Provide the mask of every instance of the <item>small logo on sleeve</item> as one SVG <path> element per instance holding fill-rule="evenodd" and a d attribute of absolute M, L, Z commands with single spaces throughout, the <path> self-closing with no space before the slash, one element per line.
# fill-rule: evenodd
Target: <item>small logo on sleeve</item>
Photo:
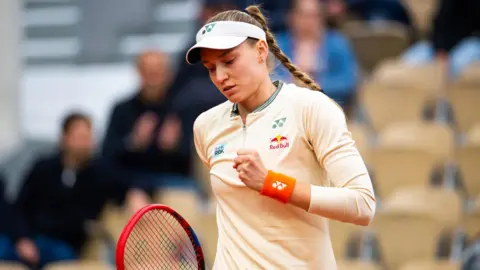
<path fill-rule="evenodd" d="M 287 138 L 287 137 L 279 135 L 278 135 L 271 139 L 270 144 L 270 150 L 280 149 L 284 149 L 289 147 L 289 142 Z"/>
<path fill-rule="evenodd" d="M 225 150 L 225 145 L 223 144 L 219 144 L 221 145 L 217 145 L 214 149 L 213 156 L 216 157 L 220 156 L 220 155 L 224 154 Z"/>

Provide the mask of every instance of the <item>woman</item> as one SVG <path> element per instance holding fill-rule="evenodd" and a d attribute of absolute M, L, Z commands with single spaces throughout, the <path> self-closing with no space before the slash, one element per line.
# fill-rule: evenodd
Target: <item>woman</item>
<path fill-rule="evenodd" d="M 219 237 L 214 269 L 336 269 L 335 261 L 329 237 L 328 218 L 365 226 L 372 220 L 375 210 L 375 198 L 368 172 L 347 128 L 345 117 L 339 106 L 321 92 L 320 87 L 311 79 L 292 64 L 279 48 L 267 25 L 266 19 L 257 6 L 249 6 L 245 12 L 232 10 L 220 13 L 212 18 L 196 35 L 197 43 L 187 52 L 186 59 L 191 64 L 201 61 L 208 70 L 213 83 L 229 100 L 201 114 L 196 120 L 194 126 L 195 147 L 201 159 L 210 170 L 213 191 L 218 201 L 217 218 Z M 280 82 L 272 82 L 269 75 L 273 61 L 267 59 L 269 51 L 300 81 L 310 89 Z"/>

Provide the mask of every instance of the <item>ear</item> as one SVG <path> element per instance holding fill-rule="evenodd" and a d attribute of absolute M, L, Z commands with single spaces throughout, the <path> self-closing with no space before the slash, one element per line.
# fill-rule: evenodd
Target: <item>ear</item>
<path fill-rule="evenodd" d="M 259 62 L 266 62 L 268 55 L 269 50 L 267 42 L 263 40 L 259 40 L 256 45 L 257 53 L 257 55 Z"/>

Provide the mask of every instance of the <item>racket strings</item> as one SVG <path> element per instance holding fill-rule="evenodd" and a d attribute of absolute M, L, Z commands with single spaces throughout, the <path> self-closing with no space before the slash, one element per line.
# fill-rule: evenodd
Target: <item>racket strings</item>
<path fill-rule="evenodd" d="M 191 241 L 190 237 L 176 219 L 169 214 L 160 210 L 155 210 L 147 213 L 140 219 L 130 235 L 125 247 L 125 256 L 124 261 L 126 270 L 150 270 L 177 269 L 181 270 L 198 269 L 197 255 Z"/>

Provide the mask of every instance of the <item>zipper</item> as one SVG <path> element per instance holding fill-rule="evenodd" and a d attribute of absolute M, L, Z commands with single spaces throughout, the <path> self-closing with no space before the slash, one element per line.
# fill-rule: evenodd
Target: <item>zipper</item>
<path fill-rule="evenodd" d="M 243 137 L 243 148 L 245 148 L 247 135 L 247 128 L 246 123 L 243 123 L 242 129 Z"/>

